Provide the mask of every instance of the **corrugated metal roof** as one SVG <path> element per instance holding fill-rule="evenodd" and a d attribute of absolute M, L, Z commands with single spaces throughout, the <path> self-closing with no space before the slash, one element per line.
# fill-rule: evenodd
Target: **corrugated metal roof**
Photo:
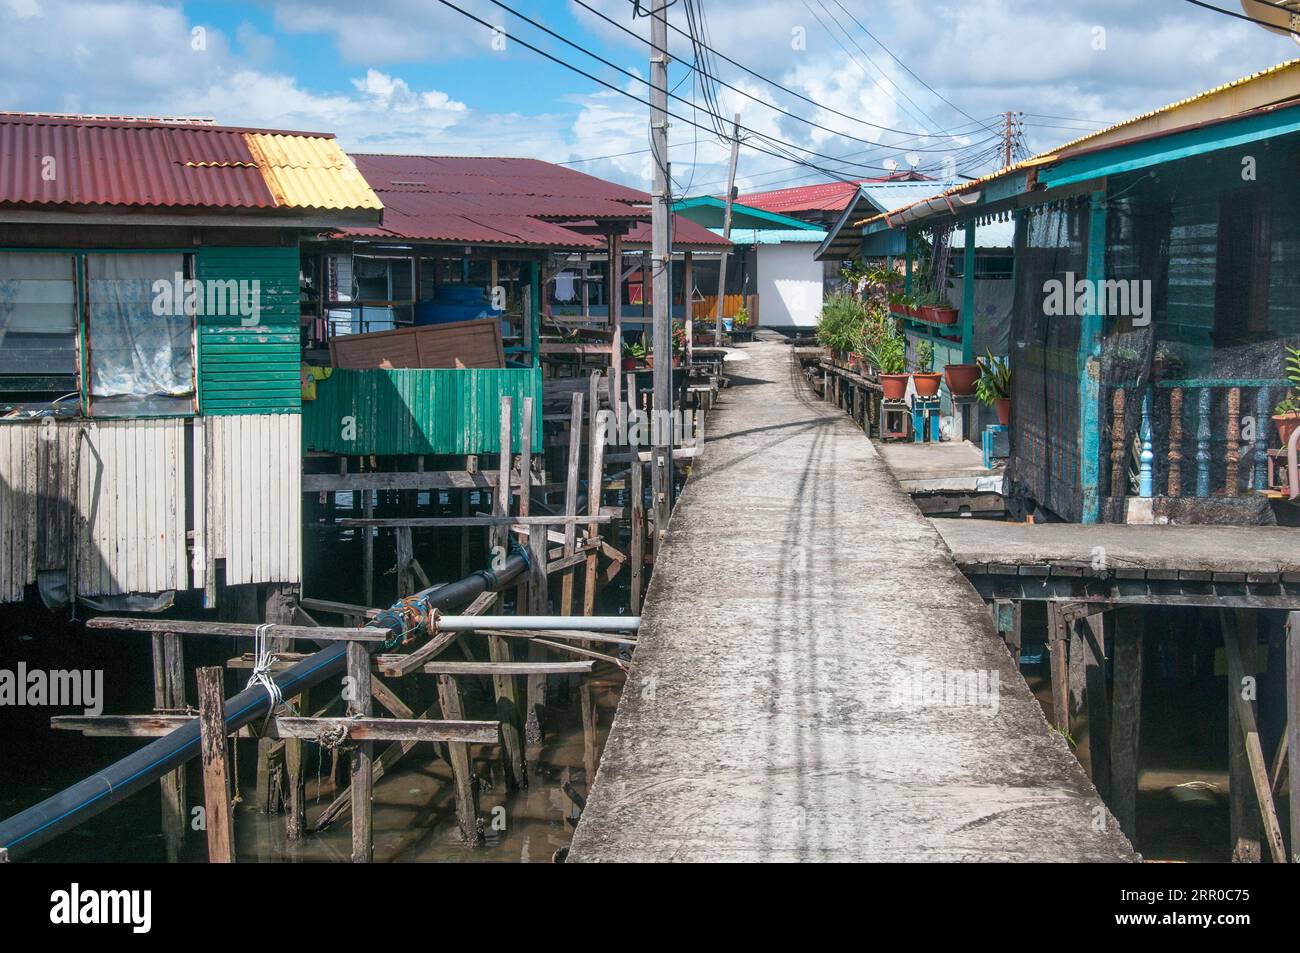
<path fill-rule="evenodd" d="M 353 157 L 362 176 L 384 201 L 385 215 L 380 229 L 348 229 L 341 234 L 353 237 L 378 237 L 473 244 L 501 244 L 576 249 L 603 247 L 603 239 L 575 229 L 606 223 L 648 220 L 648 194 L 571 169 L 528 158 L 419 156 L 357 154 Z M 557 222 L 567 222 L 575 228 L 566 228 Z"/>
<path fill-rule="evenodd" d="M 680 251 L 689 248 L 717 250 L 730 247 L 732 243 L 722 238 L 709 229 L 679 214 L 673 214 L 672 236 L 673 248 Z M 647 222 L 635 224 L 625 238 L 623 244 L 629 248 L 650 248 L 652 243 L 651 223 Z"/>
<path fill-rule="evenodd" d="M 381 205 L 363 181 L 348 181 L 345 166 L 334 157 L 342 155 L 332 137 L 215 126 L 206 122 L 146 120 L 0 113 L 0 204 L 229 209 L 379 209 Z M 250 147 L 250 140 L 260 143 L 274 156 L 269 166 Z"/>
<path fill-rule="evenodd" d="M 977 189 L 988 182 L 1019 171 L 1047 164 L 1065 157 L 1070 153 L 1086 150 L 1091 146 L 1097 149 L 1120 144 L 1123 139 L 1092 146 L 1097 140 L 1118 130 L 1133 126 L 1254 83 L 1292 71 L 1300 73 L 1300 59 L 1294 59 L 1221 85 L 1067 142 L 1062 145 L 981 177 L 888 210 L 888 214 L 900 213 L 926 199 L 948 196 Z M 862 226 L 885 217 L 884 213 L 862 219 L 852 224 Z M 1175 127 L 1160 132 L 1169 133 L 1176 131 Z"/>
<path fill-rule="evenodd" d="M 772 212 L 811 211 L 841 211 L 858 192 L 858 185 L 872 183 L 896 183 L 920 180 L 924 181 L 924 177 L 914 172 L 905 172 L 878 178 L 869 178 L 848 182 L 820 183 L 783 189 L 750 193 L 738 196 L 738 202 Z"/>
<path fill-rule="evenodd" d="M 813 243 L 820 244 L 826 237 L 827 231 L 818 229 L 805 230 L 787 229 L 737 229 L 733 228 L 731 232 L 731 241 L 737 245 L 797 243 Z M 709 229 L 716 235 L 722 236 L 722 229 Z"/>
<path fill-rule="evenodd" d="M 383 205 L 350 159 L 332 138 L 270 134 L 248 133 L 246 141 L 278 203 L 284 207 L 332 209 L 382 209 Z"/>

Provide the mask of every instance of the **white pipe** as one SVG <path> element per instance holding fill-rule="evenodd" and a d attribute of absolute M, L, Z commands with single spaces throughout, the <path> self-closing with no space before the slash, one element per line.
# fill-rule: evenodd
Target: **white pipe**
<path fill-rule="evenodd" d="M 478 629 L 495 629 L 528 631 L 552 629 L 601 632 L 637 631 L 640 624 L 640 617 L 620 616 L 440 616 L 437 621 L 437 628 L 442 631 L 470 631 Z"/>

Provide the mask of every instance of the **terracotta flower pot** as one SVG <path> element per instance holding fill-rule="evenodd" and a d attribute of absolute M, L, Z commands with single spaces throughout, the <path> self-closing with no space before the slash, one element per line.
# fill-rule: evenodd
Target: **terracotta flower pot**
<path fill-rule="evenodd" d="M 883 390 L 883 398 L 888 401 L 901 401 L 905 396 L 909 374 L 881 374 L 880 379 Z"/>
<path fill-rule="evenodd" d="M 976 382 L 980 375 L 980 366 L 976 364 L 950 364 L 945 366 L 944 373 L 949 390 L 954 396 L 968 396 L 974 393 Z"/>
<path fill-rule="evenodd" d="M 940 324 L 951 325 L 956 324 L 959 312 L 958 309 L 947 307 L 936 307 L 932 309 L 933 317 L 930 319 Z"/>
<path fill-rule="evenodd" d="M 912 377 L 917 395 L 924 398 L 933 397 L 938 394 L 943 374 L 936 372 L 913 372 Z"/>
<path fill-rule="evenodd" d="M 635 370 L 637 363 L 637 358 L 632 356 L 624 356 L 621 361 L 621 367 L 622 371 L 626 372 Z"/>
<path fill-rule="evenodd" d="M 1294 431 L 1300 424 L 1300 413 L 1292 412 L 1287 414 L 1271 416 L 1279 433 L 1280 448 L 1286 448 Z"/>
<path fill-rule="evenodd" d="M 921 320 L 938 323 L 936 313 L 938 309 L 936 307 L 928 305 L 919 306 L 917 315 Z"/>
<path fill-rule="evenodd" d="M 1011 419 L 1011 398 L 998 398 L 995 403 L 999 422 L 1002 426 L 1010 427 Z"/>

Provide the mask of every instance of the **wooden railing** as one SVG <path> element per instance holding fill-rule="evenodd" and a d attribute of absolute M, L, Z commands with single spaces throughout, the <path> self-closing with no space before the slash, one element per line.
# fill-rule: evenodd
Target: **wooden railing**
<path fill-rule="evenodd" d="M 1133 452 L 1126 428 L 1126 418 L 1136 400 L 1139 404 L 1138 496 L 1199 497 L 1252 495 L 1268 487 L 1268 452 L 1275 442 L 1271 410 L 1287 389 L 1284 380 L 1206 380 L 1164 381 L 1142 392 L 1132 387 L 1118 387 L 1111 392 L 1111 496 L 1132 496 L 1129 477 Z M 1156 425 L 1167 418 L 1168 428 Z"/>

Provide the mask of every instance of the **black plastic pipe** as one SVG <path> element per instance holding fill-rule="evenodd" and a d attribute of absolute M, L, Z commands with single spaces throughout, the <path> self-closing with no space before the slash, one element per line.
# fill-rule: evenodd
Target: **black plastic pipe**
<path fill-rule="evenodd" d="M 199 722 L 195 719 L 92 776 L 0 823 L 0 847 L 8 850 L 9 860 L 17 859 L 159 779 L 198 755 L 200 748 Z M 465 605 L 484 592 L 499 590 L 528 569 L 528 555 L 516 548 L 499 570 L 484 570 L 458 581 L 424 590 L 371 621 L 368 626 L 388 629 L 398 638 L 403 622 L 390 613 L 418 599 L 423 610 L 456 608 Z M 346 642 L 335 642 L 273 678 L 288 699 L 346 670 Z M 267 716 L 271 699 L 266 689 L 259 685 L 248 688 L 225 701 L 225 720 L 228 733 Z M 386 643 L 362 642 L 372 654 Z"/>

